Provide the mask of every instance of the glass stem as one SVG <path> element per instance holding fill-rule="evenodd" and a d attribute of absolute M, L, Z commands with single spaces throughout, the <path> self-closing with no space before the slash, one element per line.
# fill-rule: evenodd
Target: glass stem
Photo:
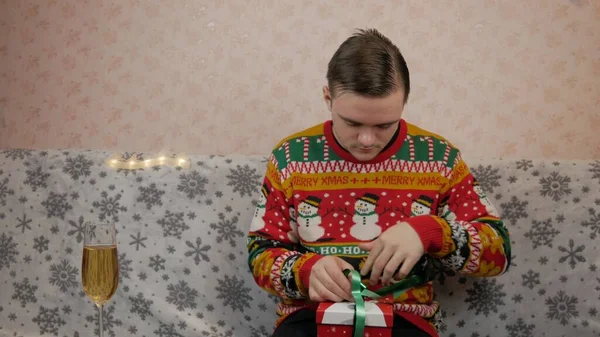
<path fill-rule="evenodd" d="M 97 305 L 99 314 L 99 336 L 102 337 L 104 336 L 103 329 L 103 305 Z"/>

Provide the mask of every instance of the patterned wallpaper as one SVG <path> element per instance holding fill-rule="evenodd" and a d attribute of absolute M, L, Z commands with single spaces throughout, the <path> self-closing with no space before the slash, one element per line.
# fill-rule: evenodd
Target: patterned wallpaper
<path fill-rule="evenodd" d="M 71 147 L 137 151 L 181 151 L 191 153 L 215 153 L 266 154 L 281 137 L 329 118 L 321 97 L 327 62 L 340 43 L 356 28 L 375 27 L 394 40 L 405 54 L 412 74 L 413 91 L 404 116 L 407 120 L 445 136 L 465 151 L 465 157 L 600 158 L 600 139 L 596 130 L 600 122 L 600 2 L 595 0 L 527 1 L 335 1 L 262 1 L 50 0 L 0 0 L 0 147 L 22 147 L 43 148 Z"/>

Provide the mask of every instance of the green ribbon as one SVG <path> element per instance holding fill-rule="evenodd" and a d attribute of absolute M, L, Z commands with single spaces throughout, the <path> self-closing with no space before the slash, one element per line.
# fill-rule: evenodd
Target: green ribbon
<path fill-rule="evenodd" d="M 343 271 L 346 277 L 351 276 L 351 293 L 355 303 L 354 332 L 354 337 L 363 337 L 366 321 L 366 311 L 364 297 L 376 299 L 386 295 L 392 293 L 394 298 L 395 298 L 408 289 L 423 283 L 423 278 L 417 275 L 410 276 L 398 282 L 379 289 L 375 292 L 367 289 L 367 287 L 362 283 L 360 273 L 355 270 L 347 269 Z"/>

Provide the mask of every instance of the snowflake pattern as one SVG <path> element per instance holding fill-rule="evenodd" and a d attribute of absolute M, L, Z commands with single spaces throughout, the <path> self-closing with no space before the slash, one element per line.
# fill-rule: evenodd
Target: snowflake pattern
<path fill-rule="evenodd" d="M 35 293 L 38 288 L 38 286 L 29 283 L 29 279 L 25 278 L 22 282 L 13 282 L 14 289 L 14 293 L 11 299 L 18 300 L 23 308 L 25 308 L 27 303 L 37 303 L 37 299 Z"/>
<path fill-rule="evenodd" d="M 10 196 L 14 195 L 14 190 L 13 190 L 8 187 L 9 180 L 6 176 L 6 178 L 0 178 L 0 206 L 6 206 L 7 202 L 7 197 Z M 3 172 L 1 169 L 0 172 L 0 176 L 1 176 Z"/>
<path fill-rule="evenodd" d="M 158 329 L 153 332 L 160 337 L 182 337 L 184 336 L 180 334 L 176 331 L 174 323 L 168 324 L 162 323 L 164 322 L 159 322 L 159 329 Z"/>
<path fill-rule="evenodd" d="M 42 167 L 39 166 L 34 169 L 29 168 L 26 172 L 27 177 L 23 183 L 30 186 L 32 191 L 35 192 L 40 188 L 47 188 L 47 181 L 50 176 L 50 173 L 42 171 Z"/>
<path fill-rule="evenodd" d="M 559 320 L 562 325 L 567 325 L 571 319 L 575 317 L 579 317 L 579 313 L 576 306 L 578 303 L 578 299 L 573 296 L 568 296 L 565 292 L 561 290 L 556 296 L 547 298 L 546 303 L 548 310 L 546 315 L 549 319 L 554 320 Z"/>
<path fill-rule="evenodd" d="M 535 249 L 540 246 L 545 246 L 552 247 L 552 242 L 555 237 L 561 232 L 554 228 L 552 224 L 552 219 L 548 219 L 545 221 L 539 221 L 533 220 L 533 225 L 531 229 L 523 235 L 533 242 L 533 248 Z"/>
<path fill-rule="evenodd" d="M 166 260 L 160 257 L 160 255 L 155 255 L 157 256 L 150 257 L 150 262 L 148 266 L 152 268 L 155 272 L 158 272 L 160 270 L 165 270 L 165 264 Z"/>
<path fill-rule="evenodd" d="M 516 196 L 512 196 L 509 202 L 505 203 L 501 203 L 500 206 L 502 210 L 502 217 L 507 220 L 513 225 L 516 225 L 517 221 L 520 219 L 528 217 L 527 209 L 528 201 L 522 201 Z"/>
<path fill-rule="evenodd" d="M 273 315 L 281 299 L 256 286 L 248 269 L 245 237 L 250 213 L 254 211 L 260 179 L 245 188 L 231 173 L 246 170 L 247 163 L 220 156 L 208 157 L 198 164 L 196 171 L 165 166 L 135 171 L 124 169 L 118 172 L 104 163 L 109 153 L 95 159 L 91 151 L 83 152 L 81 157 L 92 162 L 89 175 L 75 166 L 65 170 L 66 165 L 73 165 L 80 154 L 76 151 L 44 153 L 33 151 L 21 158 L 0 160 L 0 208 L 0 281 L 7 290 L 7 296 L 0 296 L 0 314 L 7 326 L 19 327 L 20 335 L 77 336 L 83 331 L 98 333 L 97 309 L 92 305 L 80 308 L 62 295 L 74 293 L 79 300 L 90 301 L 80 289 L 78 259 L 82 247 L 84 222 L 98 218 L 101 210 L 91 204 L 102 201 L 101 195 L 104 190 L 110 200 L 120 194 L 118 215 L 119 285 L 116 296 L 108 303 L 115 308 L 104 307 L 111 332 L 105 330 L 107 336 L 174 336 L 195 335 L 213 337 L 240 335 L 255 337 L 271 336 Z M 445 309 L 468 308 L 466 316 L 452 315 L 439 322 L 445 313 L 439 309 L 433 321 L 441 335 L 487 337 L 471 317 L 481 316 L 509 337 L 567 335 L 567 331 L 578 331 L 582 335 L 597 335 L 598 306 L 593 302 L 600 299 L 600 280 L 596 263 L 600 198 L 596 188 L 600 179 L 600 160 L 591 165 L 522 160 L 474 167 L 493 177 L 496 169 L 500 186 L 490 185 L 519 257 L 520 265 L 513 264 L 505 276 L 497 278 L 470 278 L 448 269 L 469 263 L 451 255 L 437 260 L 435 292 Z M 546 196 L 541 196 L 542 180 L 552 178 L 554 173 L 570 179 L 567 192 L 555 202 L 551 182 Z M 195 308 L 183 307 L 173 296 L 185 296 L 180 290 L 182 281 L 198 294 L 194 297 Z M 293 258 L 281 266 L 287 272 L 279 280 L 287 296 L 295 296 L 291 289 Z M 451 227 L 457 250 L 469 243 L 466 229 Z M 166 210 L 174 214 L 183 213 L 183 226 L 176 220 L 166 225 Z M 247 168 L 260 176 L 264 165 L 252 163 Z M 165 230 L 158 220 L 163 220 L 171 234 L 164 236 Z M 108 213 L 103 221 L 115 221 Z M 479 181 L 486 188 L 485 177 Z M 269 277 L 269 270 L 264 270 L 264 277 Z"/>
<path fill-rule="evenodd" d="M 238 229 L 236 225 L 238 222 L 238 216 L 233 216 L 230 220 L 226 219 L 224 213 L 219 213 L 219 223 L 211 223 L 210 226 L 213 229 L 217 231 L 217 237 L 216 242 L 220 243 L 224 240 L 229 241 L 229 243 L 232 247 L 236 247 L 236 237 L 240 237 L 244 236 L 244 233 Z"/>
<path fill-rule="evenodd" d="M 81 243 L 82 242 L 84 238 L 85 224 L 83 216 L 80 216 L 77 221 L 77 222 L 70 220 L 68 222 L 69 226 L 73 227 L 73 229 L 70 229 L 67 233 L 68 236 L 73 236 L 74 234 L 77 242 L 77 243 Z"/>
<path fill-rule="evenodd" d="M 588 208 L 588 212 L 590 216 L 590 219 L 582 222 L 581 225 L 584 227 L 588 228 L 592 231 L 591 232 L 589 236 L 591 240 L 593 240 L 600 236 L 600 212 L 596 212 L 596 210 L 592 208 Z"/>
<path fill-rule="evenodd" d="M 147 187 L 139 187 L 140 195 L 137 199 L 138 202 L 146 203 L 146 207 L 149 211 L 153 206 L 163 206 L 161 198 L 166 192 L 162 190 L 157 189 L 156 184 L 152 183 Z"/>
<path fill-rule="evenodd" d="M 22 217 L 23 218 L 17 218 L 18 223 L 16 226 L 16 228 L 22 228 L 21 234 L 22 233 L 24 233 L 26 229 L 32 230 L 31 229 L 30 223 L 31 224 L 33 220 L 27 218 L 27 214 L 24 213 Z"/>
<path fill-rule="evenodd" d="M 126 253 L 124 252 L 119 254 L 118 258 L 119 268 L 119 282 L 122 283 L 124 278 L 125 279 L 130 279 L 129 273 L 133 271 L 133 269 L 131 265 L 133 261 L 131 259 L 127 259 Z"/>
<path fill-rule="evenodd" d="M 72 179 L 76 181 L 83 177 L 88 177 L 91 173 L 91 168 L 93 164 L 92 160 L 86 158 L 83 154 L 80 154 L 75 157 L 70 157 L 66 158 L 66 164 L 64 168 L 63 167 L 63 172 L 69 175 Z"/>
<path fill-rule="evenodd" d="M 143 294 L 140 291 L 135 298 L 131 296 L 128 298 L 132 305 L 131 312 L 139 315 L 142 320 L 145 320 L 147 316 L 153 316 L 151 310 L 151 306 L 154 302 L 151 300 L 145 299 Z"/>
<path fill-rule="evenodd" d="M 226 176 L 229 179 L 228 186 L 233 186 L 233 191 L 239 193 L 242 198 L 246 195 L 252 196 L 251 195 L 257 192 L 260 182 L 261 175 L 258 174 L 256 169 L 251 168 L 247 164 L 243 166 L 239 165 L 238 164 L 237 169 L 230 169 L 230 174 Z"/>
<path fill-rule="evenodd" d="M 536 328 L 534 324 L 526 324 L 523 319 L 524 318 L 518 318 L 516 323 L 514 324 L 510 324 L 506 326 L 506 329 L 509 334 L 509 337 L 530 337 L 534 335 L 532 331 Z"/>
<path fill-rule="evenodd" d="M 173 236 L 180 239 L 184 231 L 191 228 L 185 223 L 184 218 L 184 212 L 173 213 L 167 210 L 164 217 L 156 222 L 163 228 L 163 233 L 164 237 Z"/>
<path fill-rule="evenodd" d="M 516 163 L 516 166 L 519 171 L 520 170 L 526 171 L 531 168 L 534 167 L 533 162 L 530 160 L 521 160 Z"/>
<path fill-rule="evenodd" d="M 558 250 L 566 254 L 565 256 L 561 256 L 558 263 L 563 263 L 568 260 L 570 265 L 573 270 L 578 262 L 586 262 L 585 257 L 581 254 L 585 249 L 585 245 L 580 245 L 576 247 L 573 239 L 570 238 L 568 248 L 561 246 L 558 247 Z"/>
<path fill-rule="evenodd" d="M 104 310 L 103 319 L 103 328 L 106 337 L 106 332 L 111 337 L 115 337 L 116 335 L 113 329 L 122 325 L 122 320 L 115 318 L 115 305 L 108 305 L 110 306 L 105 306 Z M 99 320 L 98 315 L 91 315 L 86 317 L 86 321 L 90 323 L 94 323 L 95 327 L 94 332 L 95 335 L 99 335 Z"/>
<path fill-rule="evenodd" d="M 45 206 L 48 218 L 57 217 L 64 221 L 65 216 L 68 211 L 72 210 L 72 205 L 68 203 L 67 197 L 67 193 L 61 194 L 57 194 L 51 191 L 47 199 L 41 203 Z"/>
<path fill-rule="evenodd" d="M 61 264 L 53 264 L 50 268 L 51 275 L 49 279 L 50 284 L 58 286 L 62 292 L 66 292 L 69 287 L 78 287 L 78 283 L 77 281 L 79 272 L 77 268 L 71 266 L 67 260 L 62 260 Z"/>
<path fill-rule="evenodd" d="M 206 194 L 206 190 L 205 186 L 208 182 L 208 178 L 201 176 L 197 171 L 193 170 L 190 174 L 181 174 L 179 178 L 180 181 L 177 187 L 177 190 L 186 194 L 189 199 L 193 199 L 199 196 L 203 196 Z"/>
<path fill-rule="evenodd" d="M 589 173 L 590 172 L 593 174 L 591 178 L 593 179 L 597 179 L 600 184 L 600 160 L 599 160 L 594 161 L 596 162 L 590 163 Z"/>
<path fill-rule="evenodd" d="M 502 177 L 499 173 L 499 168 L 494 168 L 490 165 L 486 166 L 480 165 L 472 169 L 472 174 L 480 184 L 484 190 L 485 194 L 491 194 L 494 192 L 494 188 L 500 186 L 500 180 Z"/>
<path fill-rule="evenodd" d="M 540 179 L 541 189 L 540 194 L 543 196 L 550 196 L 555 201 L 559 201 L 563 197 L 571 194 L 572 190 L 569 186 L 570 186 L 571 178 L 567 176 L 562 176 L 557 172 L 553 172 L 548 176 Z"/>
<path fill-rule="evenodd" d="M 178 285 L 170 284 L 166 287 L 169 292 L 169 294 L 166 299 L 167 303 L 173 304 L 176 306 L 177 310 L 182 311 L 187 308 L 192 309 L 196 308 L 196 298 L 198 295 L 198 291 L 189 287 L 186 281 L 180 281 Z"/>
<path fill-rule="evenodd" d="M 540 284 L 540 273 L 534 271 L 530 269 L 526 274 L 522 274 L 522 278 L 523 280 L 522 285 L 527 287 L 532 290 L 535 286 Z"/>
<path fill-rule="evenodd" d="M 504 298 L 506 294 L 503 290 L 505 284 L 498 284 L 496 279 L 482 279 L 484 280 L 474 282 L 472 289 L 467 289 L 468 298 L 464 301 L 469 304 L 468 310 L 474 310 L 477 315 L 482 314 L 487 317 L 491 312 L 498 313 L 498 307 L 504 305 L 505 305 Z"/>
<path fill-rule="evenodd" d="M 60 316 L 59 307 L 51 308 L 45 308 L 44 306 L 40 306 L 39 314 L 31 320 L 37 324 L 39 328 L 42 335 L 47 333 L 51 334 L 58 335 L 58 331 L 61 326 L 67 324 Z"/>
<path fill-rule="evenodd" d="M 34 242 L 33 249 L 38 251 L 40 254 L 49 249 L 49 240 L 43 236 L 38 237 L 34 238 Z"/>
<path fill-rule="evenodd" d="M 231 329 L 227 329 L 226 328 L 224 332 L 219 331 L 221 330 L 214 326 L 212 326 L 207 330 L 202 331 L 202 336 L 209 337 L 232 337 L 233 335 L 233 330 Z M 222 326 L 224 325 L 220 324 L 218 325 Z"/>
<path fill-rule="evenodd" d="M 218 294 L 217 298 L 223 300 L 223 306 L 230 306 L 234 311 L 239 310 L 244 313 L 244 308 L 251 308 L 249 303 L 252 299 L 249 293 L 251 288 L 245 287 L 244 280 L 236 278 L 237 276 L 230 277 L 229 275 L 225 275 L 225 279 L 218 279 L 219 286 L 216 287 Z"/>
<path fill-rule="evenodd" d="M 199 265 L 201 259 L 207 262 L 210 262 L 210 259 L 207 253 L 211 248 L 210 244 L 202 246 L 202 241 L 200 237 L 196 238 L 195 246 L 191 241 L 186 241 L 186 245 L 193 250 L 186 251 L 184 255 L 187 257 L 194 256 L 194 261 L 196 265 Z"/>
<path fill-rule="evenodd" d="M 99 209 L 99 220 L 103 221 L 111 217 L 113 221 L 118 222 L 118 216 L 119 212 L 127 212 L 127 207 L 121 205 L 120 200 L 123 196 L 119 193 L 113 197 L 109 197 L 107 192 L 103 191 L 101 194 L 102 199 L 99 201 L 95 201 L 92 203 L 93 207 Z"/>
<path fill-rule="evenodd" d="M 5 158 L 10 159 L 14 161 L 18 160 L 23 160 L 31 156 L 33 151 L 28 149 L 6 149 L 8 150 L 3 150 L 1 153 L 5 155 Z"/>

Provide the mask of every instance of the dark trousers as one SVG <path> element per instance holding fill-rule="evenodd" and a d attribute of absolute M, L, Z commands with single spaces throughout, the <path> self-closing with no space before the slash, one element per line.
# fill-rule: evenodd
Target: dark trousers
<path fill-rule="evenodd" d="M 316 316 L 315 310 L 303 309 L 292 314 L 283 321 L 277 328 L 272 336 L 273 337 L 317 337 Z M 394 316 L 394 324 L 392 330 L 392 337 L 430 337 L 429 335 L 401 317 L 396 315 Z"/>

